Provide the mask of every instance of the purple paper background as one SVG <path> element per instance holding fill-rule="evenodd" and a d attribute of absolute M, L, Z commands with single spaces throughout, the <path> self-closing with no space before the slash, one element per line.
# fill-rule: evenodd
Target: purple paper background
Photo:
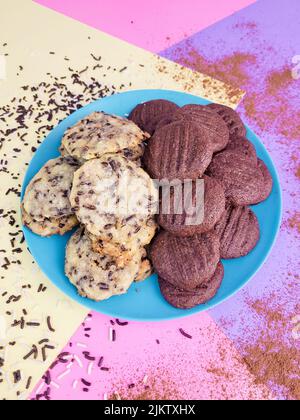
<path fill-rule="evenodd" d="M 299 194 L 300 190 L 299 175 L 300 101 L 300 80 L 293 80 L 291 74 L 293 66 L 291 58 L 300 53 L 300 2 L 296 0 L 263 0 L 247 8 L 180 43 L 162 52 L 162 56 L 189 66 L 195 69 L 207 71 L 216 76 L 220 75 L 220 66 L 223 72 L 228 59 L 228 79 L 234 83 L 236 70 L 230 75 L 232 67 L 229 63 L 238 55 L 241 59 L 242 76 L 236 76 L 237 85 L 247 92 L 246 97 L 239 109 L 246 123 L 258 133 L 273 158 L 279 173 L 283 194 L 284 215 L 280 234 L 272 254 L 259 272 L 243 291 L 210 312 L 229 337 L 240 347 L 249 339 L 253 340 L 253 335 L 260 335 L 264 325 L 248 304 L 249 300 L 265 298 L 272 296 L 272 305 L 279 307 L 292 319 L 300 313 L 300 309 L 298 305 L 300 293 L 299 280 L 299 212 Z M 285 76 L 279 88 L 269 88 L 268 79 L 276 70 Z M 246 112 L 253 97 L 255 101 L 257 110 L 253 116 Z M 285 333 L 290 339 L 293 322 L 290 328 Z M 276 113 L 280 114 L 280 124 L 278 127 Z M 284 133 L 284 120 L 288 126 L 287 133 Z M 266 124 L 262 128 L 260 121 L 265 118 Z M 230 322 L 224 322 L 224 318 L 230 318 Z M 275 117 L 270 117 L 269 112 L 273 113 Z M 284 100 L 277 100 L 280 95 Z"/>

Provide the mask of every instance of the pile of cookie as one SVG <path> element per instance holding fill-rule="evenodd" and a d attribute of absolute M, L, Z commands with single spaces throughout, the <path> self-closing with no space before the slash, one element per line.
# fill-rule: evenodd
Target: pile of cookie
<path fill-rule="evenodd" d="M 245 127 L 238 114 L 230 108 L 218 104 L 178 106 L 167 100 L 154 100 L 139 105 L 133 109 L 128 119 L 99 112 L 91 114 L 66 131 L 61 143 L 60 156 L 47 162 L 28 185 L 22 203 L 22 223 L 40 236 L 62 235 L 80 225 L 67 244 L 65 266 L 66 275 L 82 296 L 98 301 L 126 292 L 132 283 L 147 278 L 155 270 L 159 276 L 159 283 L 162 294 L 171 305 L 180 308 L 188 308 L 207 302 L 217 293 L 224 276 L 224 269 L 221 259 L 236 258 L 247 255 L 257 244 L 260 234 L 259 224 L 254 213 L 248 206 L 264 201 L 272 191 L 272 178 L 266 166 L 257 156 L 254 146 L 247 140 Z M 185 211 L 178 213 L 174 201 L 174 195 L 171 189 L 169 212 L 162 211 L 162 194 L 154 180 L 163 180 L 183 184 L 189 179 L 193 184 L 202 179 L 204 186 L 203 217 L 199 223 L 188 224 L 189 214 Z M 191 198 L 195 202 L 195 188 Z"/>
<path fill-rule="evenodd" d="M 61 145 L 61 156 L 46 163 L 31 181 L 26 190 L 22 204 L 22 214 L 23 224 L 39 235 L 46 236 L 57 234 L 63 235 L 80 223 L 79 229 L 71 236 L 66 249 L 65 272 L 71 282 L 82 296 L 98 301 L 106 299 L 114 295 L 125 293 L 133 282 L 145 279 L 153 272 L 145 247 L 152 241 L 157 229 L 155 218 L 158 201 L 158 192 L 151 178 L 141 167 L 141 160 L 144 150 L 144 143 L 150 136 L 127 119 L 98 112 L 87 117 L 65 132 Z M 126 185 L 121 184 L 125 179 Z"/>
<path fill-rule="evenodd" d="M 157 100 L 138 105 L 129 116 L 141 129 L 147 131 L 151 136 L 144 155 L 144 167 L 153 179 L 176 180 L 184 184 L 187 180 L 197 181 L 202 178 L 204 185 L 204 216 L 198 224 L 187 224 L 189 214 L 184 211 L 177 214 L 175 203 L 171 200 L 170 210 L 166 215 L 161 208 L 158 220 L 161 230 L 152 244 L 150 255 L 155 269 L 159 276 L 159 283 L 162 294 L 169 303 L 178 308 L 186 309 L 206 302 L 214 297 L 223 281 L 224 269 L 221 259 L 239 258 L 248 254 L 256 245 L 260 236 L 260 231 L 258 221 L 254 213 L 248 206 L 262 202 L 270 195 L 272 188 L 272 178 L 264 162 L 257 157 L 255 148 L 246 137 L 246 129 L 239 115 L 233 109 L 217 104 L 211 104 L 206 106 L 191 104 L 180 107 L 169 101 Z M 195 202 L 194 192 L 192 188 L 192 202 Z"/>

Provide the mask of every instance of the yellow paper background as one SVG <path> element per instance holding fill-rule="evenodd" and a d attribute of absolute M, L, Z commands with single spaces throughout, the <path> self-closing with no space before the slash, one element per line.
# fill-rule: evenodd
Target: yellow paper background
<path fill-rule="evenodd" d="M 0 29 L 0 66 L 5 63 L 6 78 L 0 81 L 0 107 L 8 104 L 13 97 L 22 98 L 25 92 L 20 89 L 22 85 L 34 85 L 42 81 L 53 82 L 49 74 L 60 77 L 67 74 L 66 84 L 71 83 L 69 67 L 75 70 L 89 68 L 85 76 L 88 80 L 92 76 L 110 86 L 114 85 L 117 90 L 152 88 L 160 88 L 186 91 L 236 108 L 244 93 L 231 88 L 206 76 L 187 69 L 72 20 L 36 5 L 29 0 L 1 0 Z M 17 237 L 15 246 L 23 249 L 22 255 L 13 253 L 9 233 L 19 230 L 9 224 L 10 219 L 0 215 L 1 249 L 7 253 L 0 253 L 0 358 L 4 359 L 4 365 L 0 370 L 0 399 L 27 398 L 32 389 L 87 314 L 87 310 L 67 298 L 46 279 L 33 261 L 24 243 L 20 244 L 21 234 Z M 9 188 L 15 187 L 20 190 L 26 167 L 32 156 L 31 147 L 27 147 L 15 158 L 14 148 L 20 145 L 14 133 L 4 139 L 3 145 L 0 149 L 0 160 L 7 161 L 5 165 L 1 162 L 0 169 L 4 166 L 8 167 L 10 174 L 0 171 L 0 207 L 5 214 L 12 209 L 18 212 L 17 218 L 19 225 L 19 198 L 13 193 L 6 194 Z M 47 362 L 42 362 L 40 351 L 37 361 L 30 358 L 26 361 L 22 359 L 34 344 L 47 337 L 56 349 L 47 351 Z M 43 124 L 37 124 L 32 121 L 26 130 L 29 146 L 36 145 L 36 129 Z M 18 320 L 23 316 L 28 321 L 40 322 L 41 327 L 10 327 L 14 320 Z M 6 116 L 3 122 L 0 118 L 0 130 L 4 131 L 15 126 L 15 118 Z M 21 371 L 22 379 L 16 386 L 13 382 L 12 373 L 17 370 Z M 103 68 L 92 70 L 96 63 L 91 54 L 101 57 Z M 12 261 L 20 260 L 20 264 L 12 264 L 7 271 L 1 266 L 5 264 L 4 257 Z M 56 333 L 48 331 L 46 319 L 50 315 Z M 21 296 L 20 302 L 5 304 L 11 295 Z M 45 293 L 36 293 L 41 283 L 47 286 Z M 65 117 L 66 113 L 62 113 L 55 117 L 54 124 Z M 32 382 L 29 389 L 25 391 L 26 381 L 32 375 Z M 30 285 L 32 289 L 22 289 L 22 285 Z M 123 67 L 128 67 L 124 72 L 119 72 Z M 23 309 L 29 314 L 24 316 Z M 21 100 L 25 106 L 29 104 Z M 16 179 L 12 179 L 12 172 Z"/>

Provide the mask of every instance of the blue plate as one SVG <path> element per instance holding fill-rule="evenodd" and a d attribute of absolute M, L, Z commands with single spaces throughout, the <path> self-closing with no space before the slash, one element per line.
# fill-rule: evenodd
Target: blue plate
<path fill-rule="evenodd" d="M 132 285 L 127 294 L 113 297 L 106 301 L 98 303 L 78 295 L 76 289 L 68 280 L 64 273 L 65 247 L 71 233 L 62 237 L 58 236 L 47 238 L 40 237 L 31 232 L 28 228 L 24 227 L 25 239 L 32 254 L 41 269 L 52 282 L 67 295 L 79 303 L 91 309 L 117 318 L 141 321 L 159 321 L 183 317 L 207 310 L 219 304 L 234 294 L 246 284 L 259 269 L 266 259 L 271 250 L 279 229 L 281 218 L 281 192 L 277 173 L 271 158 L 263 145 L 257 137 L 251 130 L 247 128 L 247 137 L 255 146 L 258 156 L 266 163 L 273 177 L 274 185 L 272 193 L 268 199 L 262 203 L 252 207 L 258 218 L 261 230 L 261 238 L 255 249 L 248 256 L 237 259 L 224 261 L 225 275 L 222 285 L 216 296 L 207 303 L 188 310 L 177 309 L 168 304 L 163 298 L 160 292 L 156 274 L 144 282 Z M 154 99 L 166 99 L 174 102 L 181 106 L 189 103 L 204 104 L 209 102 L 193 95 L 180 92 L 163 90 L 139 90 L 114 95 L 97 101 L 77 111 L 67 118 L 49 134 L 34 156 L 27 171 L 23 186 L 22 197 L 30 180 L 49 159 L 56 158 L 59 154 L 58 150 L 63 135 L 67 128 L 73 125 L 94 111 L 101 111 L 122 116 L 126 116 L 139 103 Z"/>

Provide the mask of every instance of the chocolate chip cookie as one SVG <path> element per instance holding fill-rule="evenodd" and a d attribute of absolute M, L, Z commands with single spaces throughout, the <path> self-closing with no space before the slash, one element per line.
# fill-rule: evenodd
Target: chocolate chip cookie
<path fill-rule="evenodd" d="M 109 115 L 102 112 L 95 112 L 77 123 L 77 124 L 67 130 L 62 140 L 62 150 L 68 155 L 79 159 L 88 160 L 98 158 L 109 153 L 119 153 L 126 149 L 135 150 L 149 135 L 141 130 L 138 126 L 128 119 L 113 115 Z"/>
<path fill-rule="evenodd" d="M 42 222 L 46 219 L 54 219 L 69 216 L 75 213 L 72 210 L 69 198 L 75 171 L 79 168 L 78 162 L 71 157 L 61 157 L 48 161 L 42 168 L 33 178 L 26 189 L 23 201 L 24 209 L 29 216 L 36 221 Z"/>
<path fill-rule="evenodd" d="M 112 242 L 121 244 L 129 242 L 143 227 L 150 217 L 157 213 L 158 193 L 154 183 L 145 171 L 132 162 L 119 155 L 106 155 L 101 158 L 88 161 L 75 173 L 70 198 L 71 204 L 80 222 L 86 227 L 87 231 L 106 242 Z"/>
<path fill-rule="evenodd" d="M 182 113 L 185 118 L 188 118 L 199 124 L 206 129 L 209 135 L 210 140 L 212 144 L 213 152 L 217 152 L 224 149 L 228 143 L 229 139 L 229 130 L 227 125 L 219 114 L 215 112 L 206 106 L 193 104 L 189 104 L 182 107 L 178 113 Z"/>
<path fill-rule="evenodd" d="M 114 258 L 110 256 L 104 256 L 97 253 L 93 252 L 90 239 L 86 234 L 84 228 L 79 228 L 73 235 L 68 243 L 66 251 L 65 272 L 70 281 L 77 289 L 80 295 L 96 301 L 101 301 L 116 295 L 124 294 L 138 275 L 142 256 L 142 254 L 137 255 L 124 267 L 119 269 Z"/>

